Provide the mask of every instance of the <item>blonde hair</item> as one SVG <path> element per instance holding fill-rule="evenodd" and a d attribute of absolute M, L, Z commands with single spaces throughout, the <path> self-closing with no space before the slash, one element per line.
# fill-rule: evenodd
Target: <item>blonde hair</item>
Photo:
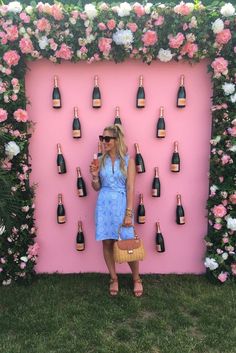
<path fill-rule="evenodd" d="M 116 125 L 111 125 L 104 128 L 104 131 L 109 131 L 112 135 L 112 136 L 116 138 L 117 153 L 120 159 L 120 169 L 122 173 L 126 176 L 127 176 L 127 170 L 125 162 L 125 157 L 127 153 L 127 149 L 128 150 L 124 140 L 124 134 L 122 126 L 119 124 L 114 124 Z M 107 159 L 108 154 L 109 153 L 105 152 L 102 157 L 101 160 L 101 164 L 104 168 L 105 162 L 106 157 Z"/>

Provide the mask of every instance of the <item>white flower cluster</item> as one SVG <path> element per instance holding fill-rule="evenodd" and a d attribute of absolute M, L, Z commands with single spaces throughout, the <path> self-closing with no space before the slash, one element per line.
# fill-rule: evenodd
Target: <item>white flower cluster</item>
<path fill-rule="evenodd" d="M 10 160 L 19 153 L 20 153 L 20 149 L 19 146 L 13 141 L 8 142 L 5 146 L 5 152 L 9 160 Z"/>
<path fill-rule="evenodd" d="M 130 4 L 126 2 L 122 3 L 118 6 L 120 7 L 117 7 L 117 12 L 118 16 L 122 17 L 129 16 L 132 9 Z"/>
<path fill-rule="evenodd" d="M 119 45 L 130 45 L 133 41 L 133 35 L 131 31 L 127 29 L 126 30 L 120 29 L 122 30 L 117 30 L 113 35 L 113 39 L 116 44 Z"/>
<path fill-rule="evenodd" d="M 226 17 L 233 16 L 235 14 L 235 10 L 234 6 L 230 3 L 227 3 L 223 6 L 222 7 L 220 11 L 222 15 Z"/>
<path fill-rule="evenodd" d="M 213 258 L 206 257 L 204 264 L 205 266 L 206 267 L 210 269 L 212 271 L 219 267 L 219 266 L 216 260 Z"/>
<path fill-rule="evenodd" d="M 20 13 L 22 10 L 22 4 L 21 6 L 20 2 L 16 1 L 13 1 L 9 3 L 8 6 L 8 11 L 11 12 L 16 13 Z"/>
<path fill-rule="evenodd" d="M 47 36 L 42 36 L 38 41 L 40 49 L 42 49 L 42 50 L 46 48 L 48 46 L 49 42 Z"/>
<path fill-rule="evenodd" d="M 222 86 L 223 91 L 224 89 L 224 93 L 227 97 L 228 96 L 230 95 L 230 99 L 232 103 L 235 103 L 236 101 L 235 84 L 231 83 L 224 83 Z"/>
<path fill-rule="evenodd" d="M 163 62 L 167 62 L 171 60 L 173 56 L 173 55 L 170 50 L 171 49 L 166 49 L 166 50 L 162 48 L 159 51 L 157 56 L 159 60 Z"/>
<path fill-rule="evenodd" d="M 89 19 L 92 20 L 96 17 L 98 12 L 97 13 L 96 7 L 92 4 L 87 4 L 85 5 L 85 9 L 84 11 Z"/>
<path fill-rule="evenodd" d="M 227 228 L 233 231 L 236 231 L 236 218 L 228 217 L 227 220 Z"/>
<path fill-rule="evenodd" d="M 217 34 L 223 31 L 224 27 L 224 22 L 219 18 L 215 20 L 212 24 L 212 29 L 215 34 Z"/>

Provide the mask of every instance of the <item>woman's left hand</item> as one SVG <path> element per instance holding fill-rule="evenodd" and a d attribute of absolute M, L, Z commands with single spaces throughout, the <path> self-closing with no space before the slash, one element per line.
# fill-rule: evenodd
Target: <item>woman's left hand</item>
<path fill-rule="evenodd" d="M 131 226 L 132 224 L 132 217 L 128 216 L 125 216 L 123 223 L 125 226 Z"/>

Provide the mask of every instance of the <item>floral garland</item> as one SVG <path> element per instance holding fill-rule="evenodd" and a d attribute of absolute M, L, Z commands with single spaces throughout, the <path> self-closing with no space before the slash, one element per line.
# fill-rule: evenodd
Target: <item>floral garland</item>
<path fill-rule="evenodd" d="M 85 60 L 89 63 L 101 60 L 111 60 L 119 62 L 129 58 L 140 59 L 148 64 L 155 60 L 166 62 L 173 60 L 180 61 L 196 62 L 204 58 L 210 58 L 209 70 L 212 74 L 213 89 L 211 154 L 210 159 L 210 195 L 207 203 L 209 227 L 205 240 L 207 248 L 205 262 L 207 274 L 221 282 L 236 279 L 236 257 L 235 253 L 236 241 L 236 165 L 235 161 L 236 141 L 236 119 L 235 112 L 236 92 L 235 88 L 236 78 L 236 26 L 235 7 L 229 2 L 220 8 L 206 7 L 196 0 L 194 4 L 182 2 L 174 7 L 168 5 L 147 3 L 143 5 L 139 3 L 129 4 L 125 2 L 112 6 L 105 3 L 88 4 L 83 7 L 71 4 L 63 5 L 58 2 L 52 5 L 41 2 L 34 6 L 28 6 L 16 1 L 0 6 L 0 55 L 0 70 L 1 74 L 0 85 L 0 136 L 5 142 L 0 145 L 0 171 L 4 171 L 11 182 L 11 193 L 17 202 L 17 212 L 11 212 L 11 222 L 7 222 L 4 218 L 0 219 L 0 280 L 5 286 L 19 279 L 26 280 L 32 277 L 37 259 L 39 246 L 35 241 L 36 232 L 34 224 L 34 190 L 29 184 L 29 175 L 31 168 L 28 157 L 28 145 L 31 134 L 31 125 L 26 109 L 27 101 L 24 88 L 24 76 L 26 68 L 26 61 L 42 58 L 47 58 L 55 63 L 65 59 L 75 62 Z"/>

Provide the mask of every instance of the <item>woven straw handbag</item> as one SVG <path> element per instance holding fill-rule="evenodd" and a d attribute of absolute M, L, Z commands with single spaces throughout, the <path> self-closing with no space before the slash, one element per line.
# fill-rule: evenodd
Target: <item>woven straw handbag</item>
<path fill-rule="evenodd" d="M 120 263 L 138 261 L 143 260 L 145 256 L 145 252 L 143 243 L 141 239 L 138 236 L 135 231 L 134 225 L 130 226 L 134 228 L 134 233 L 135 235 L 133 239 L 122 240 L 120 235 L 121 227 L 125 227 L 122 223 L 119 227 L 118 232 L 118 240 L 114 242 L 113 251 L 114 258 L 115 262 Z"/>

